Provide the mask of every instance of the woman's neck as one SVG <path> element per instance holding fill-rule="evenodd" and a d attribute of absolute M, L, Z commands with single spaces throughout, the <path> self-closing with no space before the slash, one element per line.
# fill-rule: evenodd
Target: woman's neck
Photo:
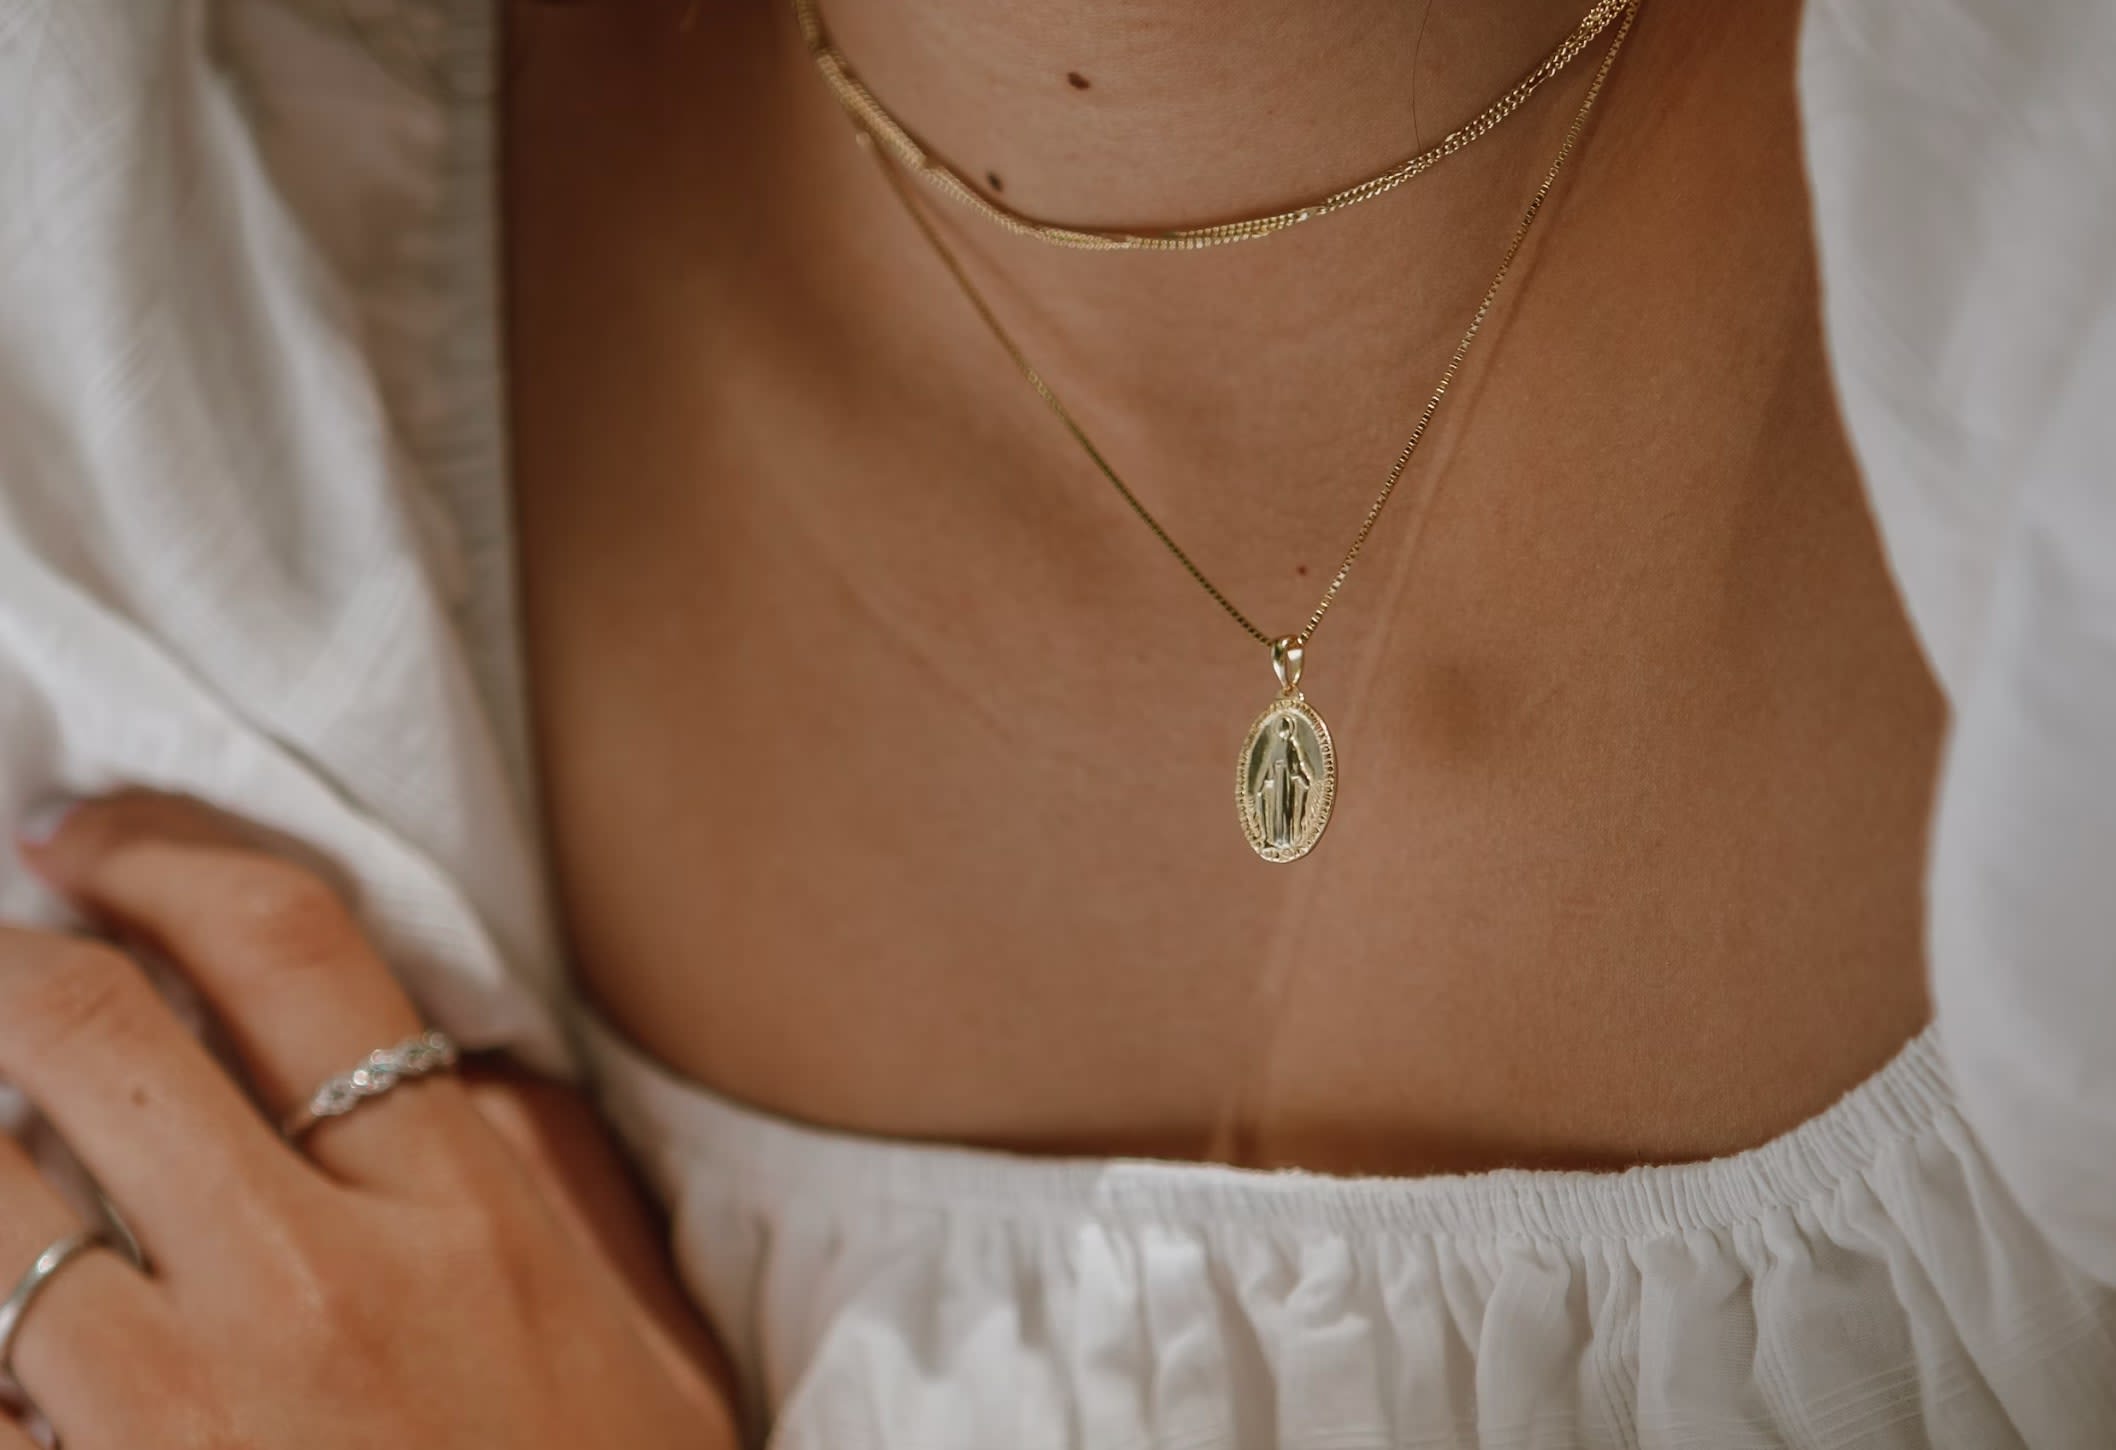
<path fill-rule="evenodd" d="M 887 0 L 819 0 L 825 30 L 877 96 L 923 143 L 1006 205 L 1033 216 L 1080 225 L 1176 226 L 1218 220 L 1322 195 L 1415 152 L 1476 113 L 1539 62 L 1576 24 L 1588 0 L 1157 0 L 1046 0 L 1036 5 L 937 0 L 910 7 Z"/>

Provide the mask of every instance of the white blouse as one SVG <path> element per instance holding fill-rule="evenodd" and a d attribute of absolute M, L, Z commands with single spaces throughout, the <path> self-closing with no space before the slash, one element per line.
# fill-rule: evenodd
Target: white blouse
<path fill-rule="evenodd" d="M 358 881 L 363 915 L 432 1015 L 470 1042 L 594 1069 L 613 1116 L 671 1205 L 680 1270 L 732 1347 L 757 1432 L 783 1447 L 1226 1449 L 1256 1446 L 2098 1446 L 2116 1442 L 2116 461 L 2116 8 L 2098 0 L 1809 0 L 1799 74 L 1834 376 L 1896 579 L 1953 709 L 1929 878 L 1935 1026 L 1831 1111 L 1756 1151 L 1686 1168 L 1367 1181 L 1153 1163 L 1048 1162 L 852 1139 L 783 1124 L 680 1083 L 567 1006 L 538 856 L 514 635 L 496 306 L 492 0 L 0 0 L 0 816 L 133 782 L 192 792 L 315 843 Z M 57 908 L 0 852 L 0 915 L 56 924 Z"/>

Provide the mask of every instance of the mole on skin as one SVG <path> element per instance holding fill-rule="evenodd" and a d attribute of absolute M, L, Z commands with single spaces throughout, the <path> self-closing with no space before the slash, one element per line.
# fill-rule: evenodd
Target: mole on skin
<path fill-rule="evenodd" d="M 1068 72 L 1066 78 L 1069 85 L 1078 90 L 1086 90 L 1091 86 L 1088 79 L 1078 72 Z"/>
<path fill-rule="evenodd" d="M 985 178 L 992 191 L 999 192 L 1004 190 L 1003 179 L 995 172 L 988 171 Z"/>

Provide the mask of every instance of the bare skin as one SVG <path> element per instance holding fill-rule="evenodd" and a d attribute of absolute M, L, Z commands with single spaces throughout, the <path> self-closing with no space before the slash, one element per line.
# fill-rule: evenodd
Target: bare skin
<path fill-rule="evenodd" d="M 1338 815 L 1312 858 L 1266 867 L 1240 840 L 1228 787 L 1239 734 L 1274 689 L 1267 658 L 1161 553 L 1004 362 L 860 154 L 775 2 L 702 4 L 687 29 L 653 4 L 518 12 L 508 180 L 518 494 L 528 648 L 555 863 L 577 961 L 609 1016 L 677 1070 L 745 1102 L 857 1131 L 1045 1151 L 1138 1152 L 1396 1173 L 1692 1160 L 1752 1146 L 1809 1117 L 1883 1063 L 1926 1019 L 1918 936 L 1922 831 L 1944 711 L 1891 590 L 1827 386 L 1791 89 L 1796 5 L 1647 9 L 1582 153 L 1392 511 L 1312 649 L 1305 685 L 1336 731 L 1343 771 Z M 1391 199 L 1273 241 L 1203 255 L 1083 258 L 947 221 L 1025 346 L 1180 540 L 1268 628 L 1304 619 L 1460 330 L 1586 81 L 1583 66 L 1496 133 Z M 1318 193 L 1428 142 L 1523 72 L 1576 20 L 1577 5 L 1166 3 L 1128 24 L 1103 0 L 1013 8 L 839 0 L 825 14 L 851 59 L 935 148 L 1030 212 L 1078 222 L 1180 224 Z"/>

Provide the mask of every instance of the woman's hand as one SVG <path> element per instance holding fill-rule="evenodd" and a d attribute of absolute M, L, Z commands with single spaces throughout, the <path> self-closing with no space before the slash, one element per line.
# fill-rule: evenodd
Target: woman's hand
<path fill-rule="evenodd" d="M 124 952 L 88 940 L 0 927 L 0 1075 L 25 1090 L 93 1174 L 140 1241 L 150 1268 L 142 1273 L 115 1252 L 91 1251 L 61 1268 L 26 1311 L 11 1368 L 71 1450 L 321 1450 L 401 1444 L 443 1450 L 732 1445 L 735 1437 L 667 1283 L 652 1284 L 639 1218 L 609 1183 L 555 1196 L 538 1185 L 539 1165 L 599 1159 L 577 1104 L 541 1089 L 474 1086 L 445 1074 L 410 1082 L 316 1127 L 295 1151 L 272 1126 L 325 1080 L 421 1030 L 415 1011 L 322 876 L 262 849 L 250 832 L 188 800 L 133 792 L 82 806 L 24 859 L 116 938 L 150 946 L 190 978 L 225 1027 L 271 1119 L 266 1119 L 172 1014 Z M 46 1246 L 81 1226 L 16 1143 L 0 1138 L 0 1295 Z M 0 1422 L 0 1447 L 28 1441 Z"/>

